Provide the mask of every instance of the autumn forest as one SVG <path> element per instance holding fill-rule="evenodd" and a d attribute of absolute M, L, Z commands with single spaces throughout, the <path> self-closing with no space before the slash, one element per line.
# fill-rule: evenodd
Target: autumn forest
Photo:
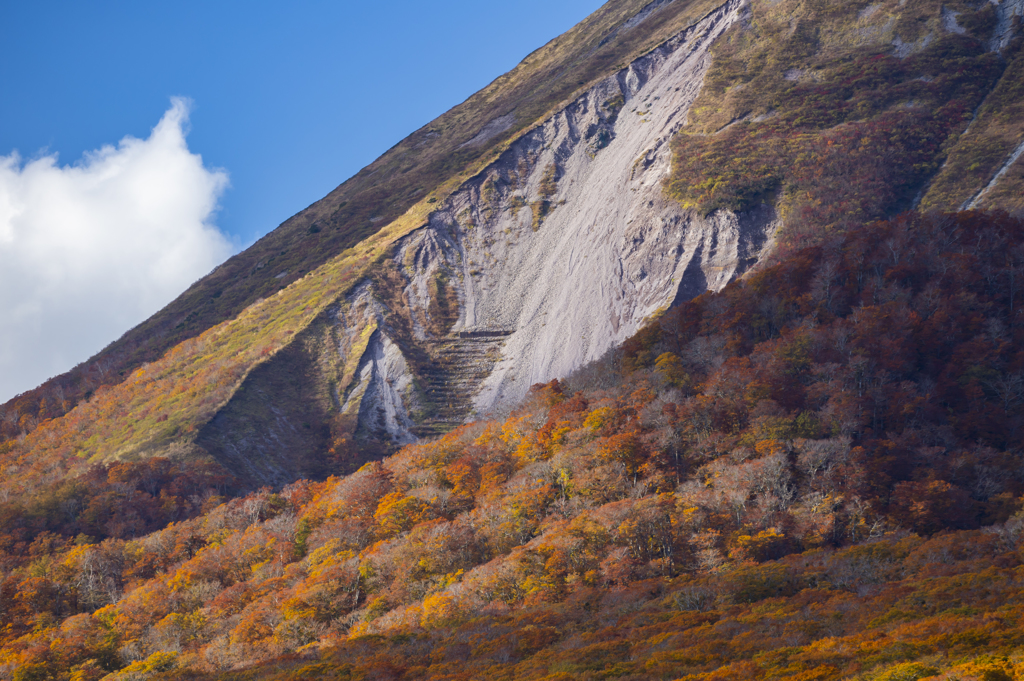
<path fill-rule="evenodd" d="M 361 467 L 357 473 L 229 498 L 233 482 L 227 471 L 156 460 L 99 466 L 32 499 L 0 505 L 0 663 L 14 679 L 259 678 L 471 678 L 802 679 L 1016 678 L 1020 668 L 1024 521 L 1020 456 L 1024 423 L 1023 222 L 1003 214 L 968 213 L 901 216 L 867 225 L 664 313 L 617 350 L 566 378 L 535 386 L 524 404 L 503 420 L 474 423 Z"/>

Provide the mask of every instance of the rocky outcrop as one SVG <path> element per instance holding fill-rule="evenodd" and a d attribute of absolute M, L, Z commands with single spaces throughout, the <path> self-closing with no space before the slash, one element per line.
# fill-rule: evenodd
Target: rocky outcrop
<path fill-rule="evenodd" d="M 337 407 L 342 414 L 357 416 L 360 427 L 368 434 L 378 438 L 391 439 L 397 444 L 406 444 L 417 439 L 409 433 L 414 424 L 409 412 L 410 407 L 417 405 L 412 371 L 404 355 L 392 337 L 394 333 L 385 324 L 388 310 L 374 297 L 372 287 L 367 283 L 360 286 L 331 317 L 338 337 L 336 351 L 346 360 L 347 368 L 342 375 L 340 389 L 336 394 Z"/>
<path fill-rule="evenodd" d="M 566 108 L 515 142 L 497 161 L 462 186 L 431 216 L 429 224 L 400 241 L 390 262 L 402 278 L 401 305 L 410 333 L 395 344 L 367 346 L 367 356 L 384 357 L 387 378 L 359 380 L 342 407 L 350 411 L 358 399 L 361 426 L 371 431 L 383 426 L 397 442 L 448 428 L 473 415 L 503 409 L 522 399 L 531 384 L 567 374 L 625 339 L 661 309 L 709 289 L 717 290 L 756 261 L 774 232 L 774 213 L 767 205 L 742 216 L 723 211 L 704 218 L 664 197 L 663 182 L 670 169 L 669 141 L 684 121 L 710 63 L 709 45 L 742 15 L 745 2 L 733 0 L 674 38 L 586 92 Z M 406 401 L 415 393 L 427 408 L 414 427 L 403 416 L 417 410 Z M 411 375 L 401 373 L 398 352 L 425 355 L 427 361 L 407 362 Z M 381 360 L 364 359 L 363 375 L 372 376 Z M 402 335 L 385 329 L 380 339 Z M 388 379 L 398 388 L 384 389 Z"/>

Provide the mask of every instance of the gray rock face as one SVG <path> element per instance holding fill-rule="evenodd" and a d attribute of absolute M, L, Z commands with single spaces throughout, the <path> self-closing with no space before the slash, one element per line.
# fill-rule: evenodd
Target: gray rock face
<path fill-rule="evenodd" d="M 505 409 L 521 399 L 532 384 L 565 375 L 631 336 L 657 311 L 709 289 L 718 290 L 757 260 L 775 232 L 775 216 L 768 206 L 743 215 L 722 211 L 705 218 L 664 197 L 663 184 L 672 163 L 669 141 L 683 124 L 710 64 L 709 45 L 742 16 L 744 0 L 732 0 L 687 30 L 588 91 L 563 110 L 515 142 L 495 163 L 467 182 L 432 215 L 428 225 L 400 241 L 391 263 L 404 280 L 402 299 L 410 332 L 401 344 L 390 341 L 385 322 L 366 349 L 359 380 L 343 399 L 345 410 L 358 410 L 361 425 L 372 431 L 381 426 L 399 443 L 412 439 L 417 430 L 408 416 L 413 385 L 432 408 L 434 422 L 441 430 L 474 415 Z M 411 367 L 401 354 L 417 351 L 431 358 L 427 366 Z M 421 419 L 420 434 L 432 432 Z"/>
<path fill-rule="evenodd" d="M 996 7 L 997 17 L 997 24 L 989 48 L 993 51 L 1002 50 L 1008 46 L 1014 35 L 1014 18 L 1024 16 L 1024 0 L 988 0 Z"/>
<path fill-rule="evenodd" d="M 342 411 L 347 413 L 357 409 L 360 424 L 369 431 L 388 433 L 397 444 L 407 444 L 416 440 L 409 431 L 414 425 L 405 406 L 410 400 L 413 378 L 405 359 L 398 347 L 385 333 L 378 329 L 372 334 L 362 359 L 355 388 L 348 396 Z"/>

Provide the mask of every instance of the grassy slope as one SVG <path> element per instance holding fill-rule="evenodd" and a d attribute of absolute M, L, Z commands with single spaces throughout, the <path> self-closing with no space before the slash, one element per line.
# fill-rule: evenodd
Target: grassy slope
<path fill-rule="evenodd" d="M 713 0 L 677 0 L 661 8 L 638 26 L 620 32 L 619 27 L 647 5 L 646 0 L 613 0 L 566 33 L 529 55 L 522 63 L 493 83 L 405 139 L 318 202 L 304 210 L 193 285 L 168 306 L 117 340 L 88 362 L 1 406 L 12 418 L 11 426 L 0 434 L 16 435 L 21 430 L 30 430 L 36 422 L 64 414 L 99 385 L 110 385 L 126 379 L 139 365 L 157 360 L 170 348 L 240 314 L 248 306 L 279 291 L 375 233 L 418 204 L 433 198 L 440 200 L 465 177 L 493 157 L 507 143 L 566 103 L 577 91 L 642 54 L 700 17 L 718 3 Z M 478 145 L 465 146 L 491 119 L 510 114 L 515 117 L 511 128 Z"/>
<path fill-rule="evenodd" d="M 736 27 L 713 48 L 715 60 L 689 123 L 674 143 L 675 159 L 669 191 L 682 202 L 708 212 L 717 208 L 743 208 L 761 201 L 776 202 L 786 225 L 780 242 L 791 247 L 812 243 L 826 234 L 908 208 L 916 194 L 949 155 L 950 160 L 925 199 L 928 208 L 952 210 L 983 185 L 1023 134 L 1018 113 L 1021 61 L 1014 61 L 999 81 L 1005 65 L 1001 56 L 985 52 L 995 23 L 995 9 L 987 4 L 978 10 L 969 2 L 827 2 L 816 0 L 753 3 L 749 25 Z M 956 12 L 963 35 L 945 31 L 941 11 Z M 979 120 L 961 145 L 956 142 L 983 100 Z M 914 47 L 907 57 L 893 55 L 896 40 Z M 1013 60 L 1015 45 L 1003 53 Z"/>

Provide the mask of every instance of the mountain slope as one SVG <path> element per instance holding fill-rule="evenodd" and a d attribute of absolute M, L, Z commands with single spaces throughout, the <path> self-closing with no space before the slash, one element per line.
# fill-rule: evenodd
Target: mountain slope
<path fill-rule="evenodd" d="M 860 223 L 910 208 L 917 203 L 925 209 L 958 210 L 986 185 L 1024 137 L 1024 125 L 1017 113 L 1022 76 L 1019 52 L 1022 3 L 920 2 L 752 2 L 749 28 L 738 26 L 713 48 L 714 63 L 688 126 L 675 141 L 676 158 L 670 192 L 682 202 L 705 212 L 724 207 L 738 210 L 763 200 L 773 203 L 786 227 L 779 239 L 786 246 L 806 245 Z M 1005 198 L 1021 194 L 1011 174 L 998 181 Z M 990 203 L 987 207 L 1019 208 L 1015 199 Z"/>
<path fill-rule="evenodd" d="M 621 0 L 605 5 L 570 31 L 534 52 L 513 70 L 402 141 L 320 201 L 302 211 L 196 283 L 172 303 L 81 366 L 4 405 L 9 421 L 0 424 L 9 435 L 33 427 L 40 421 L 64 414 L 100 386 L 120 382 L 141 364 L 156 360 L 172 347 L 240 314 L 246 307 L 288 285 L 389 224 L 418 203 L 442 197 L 482 163 L 491 160 L 504 143 L 522 133 L 573 98 L 578 90 L 624 65 L 693 22 L 717 4 L 712 0 L 663 1 Z"/>
<path fill-rule="evenodd" d="M 563 374 L 600 355 L 635 331 L 646 318 L 675 301 L 724 284 L 756 259 L 774 229 L 770 209 L 742 216 L 723 214 L 702 220 L 662 197 L 661 179 L 668 173 L 668 140 L 684 119 L 708 64 L 707 47 L 739 17 L 740 2 L 728 2 L 697 24 L 599 84 L 542 125 L 515 141 L 500 157 L 432 210 L 427 226 L 398 240 L 376 274 L 346 297 L 322 333 L 334 334 L 335 357 L 330 343 L 323 345 L 330 365 L 358 362 L 352 376 L 332 375 L 335 407 L 341 416 L 356 419 L 359 434 L 400 442 L 458 425 L 467 415 L 517 403 L 531 384 L 552 375 Z M 200 437 L 210 448 L 253 457 L 251 442 L 235 443 L 235 433 L 250 426 L 253 401 L 248 393 L 239 405 L 229 405 Z M 251 391 L 266 396 L 260 413 L 270 413 L 274 391 L 261 386 L 256 378 Z M 286 426 L 274 430 L 274 438 L 283 436 Z M 585 302 L 574 295 L 587 290 Z"/>
<path fill-rule="evenodd" d="M 1020 2 L 758 0 L 623 2 L 614 1 L 487 89 L 411 138 L 83 368 L 6 406 L 0 432 L 0 679 L 81 681 L 162 678 L 600 678 L 1009 679 L 1020 675 L 1024 418 L 1024 222 L 1005 212 L 908 213 L 865 224 L 908 207 L 1019 209 L 1022 169 Z"/>
<path fill-rule="evenodd" d="M 225 267 L 86 368 L 7 407 L 3 420 L 1 493 L 20 497 L 101 462 L 167 456 L 221 463 L 247 488 L 351 469 L 417 437 L 444 432 L 474 414 L 511 406 L 536 382 L 566 373 L 621 341 L 652 316 L 709 288 L 716 290 L 766 255 L 777 232 L 785 250 L 828 238 L 868 218 L 883 216 L 920 200 L 930 207 L 982 134 L 1003 136 L 987 167 L 955 191 L 1012 209 L 1020 157 L 1015 156 L 1020 1 L 988 5 L 921 3 L 730 2 L 712 5 L 675 0 L 648 5 L 613 2 L 441 120 L 449 127 L 421 130 L 346 185 Z M 306 245 L 284 248 L 226 295 L 215 283 L 276 244 L 297 239 Z M 422 195 L 404 188 L 414 158 L 434 169 Z M 175 311 L 200 292 L 207 307 L 192 306 L 193 327 Z M 534 119 L 502 118 L 513 100 Z M 368 225 L 387 226 L 340 253 Z M 362 223 L 355 206 L 381 220 Z M 276 289 L 236 314 L 239 305 Z M 229 318 L 174 346 L 223 316 Z"/>

